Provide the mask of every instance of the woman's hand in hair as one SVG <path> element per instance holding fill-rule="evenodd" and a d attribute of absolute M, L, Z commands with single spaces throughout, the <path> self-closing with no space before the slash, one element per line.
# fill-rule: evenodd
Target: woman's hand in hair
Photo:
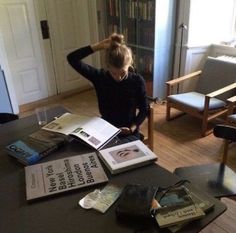
<path fill-rule="evenodd" d="M 111 44 L 116 47 L 124 43 L 124 36 L 121 34 L 114 33 L 107 38 L 95 44 L 91 45 L 91 47 L 94 52 L 97 51 L 107 49 L 111 47 Z"/>
<path fill-rule="evenodd" d="M 107 38 L 95 44 L 91 45 L 91 47 L 94 52 L 97 51 L 106 49 L 110 48 L 111 41 L 111 37 L 110 37 L 108 38 Z"/>

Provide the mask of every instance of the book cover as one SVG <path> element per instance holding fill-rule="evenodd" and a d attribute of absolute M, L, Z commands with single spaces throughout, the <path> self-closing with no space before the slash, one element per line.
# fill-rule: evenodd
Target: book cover
<path fill-rule="evenodd" d="M 94 185 L 100 183 L 107 182 L 108 179 L 98 159 L 98 158 L 95 152 L 91 153 L 69 157 L 52 161 L 29 166 L 25 167 L 26 191 L 26 199 L 30 200 L 59 193 L 84 187 Z"/>
<path fill-rule="evenodd" d="M 91 117 L 78 115 L 69 113 L 65 113 L 60 117 L 43 127 L 43 129 L 50 131 L 72 136 L 84 142 L 88 145 L 98 150 L 104 146 L 120 132 L 120 130 L 103 119 L 99 117 Z"/>
<path fill-rule="evenodd" d="M 102 150 L 99 151 L 99 155 L 101 159 L 106 165 L 112 174 L 116 174 L 127 170 L 145 165 L 149 163 L 152 163 L 157 160 L 157 155 L 156 155 L 144 144 L 139 140 L 138 140 L 130 142 L 120 145 L 119 145 Z"/>
<path fill-rule="evenodd" d="M 214 203 L 213 203 L 201 192 L 202 193 L 198 193 L 191 191 L 190 190 L 190 195 L 192 199 L 193 202 L 206 213 L 207 213 L 214 208 Z M 191 220 L 187 220 L 179 224 L 168 227 L 168 228 L 172 233 L 176 233 L 177 232 L 181 229 L 186 225 L 191 222 Z"/>
<path fill-rule="evenodd" d="M 165 190 L 159 193 L 158 192 L 157 200 L 161 207 L 157 210 L 162 211 L 172 210 L 180 207 L 184 207 L 193 204 L 193 200 L 188 189 L 184 186 L 183 185 L 179 187 L 172 188 L 169 190 Z"/>
<path fill-rule="evenodd" d="M 65 143 L 66 139 L 61 135 L 60 135 L 42 130 L 39 130 L 24 138 L 18 140 L 6 146 L 6 150 L 8 154 L 14 157 L 20 162 L 25 165 L 31 165 L 36 163 L 44 157 L 51 153 L 53 151 L 54 151 L 63 144 Z"/>
<path fill-rule="evenodd" d="M 204 216 L 206 216 L 205 215 L 204 211 L 200 209 L 197 205 L 194 204 L 183 207 L 181 207 L 171 210 L 161 211 L 157 213 L 155 217 L 158 224 L 160 228 L 168 227 L 174 225 L 175 225 L 188 221 L 198 219 Z"/>

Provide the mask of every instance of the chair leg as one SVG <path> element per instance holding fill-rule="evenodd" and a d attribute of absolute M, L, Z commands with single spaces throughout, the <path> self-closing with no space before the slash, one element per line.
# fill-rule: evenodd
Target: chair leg
<path fill-rule="evenodd" d="M 154 110 L 152 106 L 151 105 L 150 110 L 148 122 L 148 135 L 149 147 L 153 152 L 154 146 L 154 137 L 153 139 L 154 135 L 153 137 L 154 131 L 153 133 L 154 129 Z"/>
<path fill-rule="evenodd" d="M 228 148 L 230 141 L 231 140 L 224 140 L 224 147 L 223 152 L 222 163 L 226 163 L 227 161 L 228 152 Z"/>
<path fill-rule="evenodd" d="M 170 121 L 170 116 L 171 108 L 167 99 L 166 110 L 166 120 L 169 121 Z"/>
<path fill-rule="evenodd" d="M 203 120 L 202 125 L 201 136 L 204 137 L 208 134 L 206 133 L 207 131 L 207 121 L 205 120 Z"/>

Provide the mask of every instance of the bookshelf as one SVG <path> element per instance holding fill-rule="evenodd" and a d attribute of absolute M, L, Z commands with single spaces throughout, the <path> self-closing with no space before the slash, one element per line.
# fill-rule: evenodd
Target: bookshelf
<path fill-rule="evenodd" d="M 105 29 L 106 37 L 115 32 L 124 34 L 128 46 L 132 48 L 134 55 L 135 67 L 138 73 L 139 73 L 145 78 L 148 95 L 162 99 L 165 97 L 164 91 L 165 87 L 165 81 L 170 79 L 169 74 L 171 70 L 172 74 L 172 63 L 170 62 L 171 54 L 166 49 L 170 50 L 166 44 L 168 43 L 170 39 L 166 39 L 165 33 L 166 34 L 173 39 L 169 31 L 173 32 L 173 17 L 175 10 L 175 0 L 106 0 L 104 8 L 106 12 L 105 17 Z M 162 60 L 157 65 L 156 59 Z M 172 29 L 164 30 L 170 25 Z M 160 17 L 164 17 L 159 19 L 158 12 L 160 12 Z M 161 36 L 158 36 L 157 33 L 161 33 Z M 162 83 L 159 77 L 163 79 Z M 164 71 L 161 69 L 167 69 Z"/>

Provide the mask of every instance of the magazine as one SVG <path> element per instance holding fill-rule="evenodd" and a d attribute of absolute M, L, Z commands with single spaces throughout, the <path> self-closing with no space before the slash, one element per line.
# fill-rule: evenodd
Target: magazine
<path fill-rule="evenodd" d="M 55 194 L 67 191 L 84 187 L 89 186 L 108 181 L 108 179 L 101 165 L 95 152 L 91 153 L 69 157 L 52 161 L 29 166 L 25 167 L 26 191 L 26 196 L 27 200 L 31 200 L 37 198 Z"/>
<path fill-rule="evenodd" d="M 66 113 L 61 116 L 43 127 L 43 129 L 64 134 L 64 135 L 68 135 L 73 136 L 78 139 L 81 140 L 87 144 L 98 150 L 104 146 L 120 132 L 120 130 L 103 119 L 99 117 L 94 117 L 82 116 L 70 113 Z"/>
<path fill-rule="evenodd" d="M 147 164 L 152 163 L 157 160 L 157 155 L 156 155 L 144 144 L 139 140 L 138 140 L 130 142 L 105 149 L 99 151 L 99 156 L 108 168 L 112 174 L 116 174 L 130 169 L 142 166 Z"/>
<path fill-rule="evenodd" d="M 6 146 L 6 149 L 7 153 L 15 158 L 20 162 L 25 165 L 31 165 L 36 163 L 41 160 L 41 159 L 57 149 L 66 142 L 66 140 L 65 136 L 57 133 L 41 130 L 39 130 L 35 132 L 28 136 L 18 140 Z"/>

